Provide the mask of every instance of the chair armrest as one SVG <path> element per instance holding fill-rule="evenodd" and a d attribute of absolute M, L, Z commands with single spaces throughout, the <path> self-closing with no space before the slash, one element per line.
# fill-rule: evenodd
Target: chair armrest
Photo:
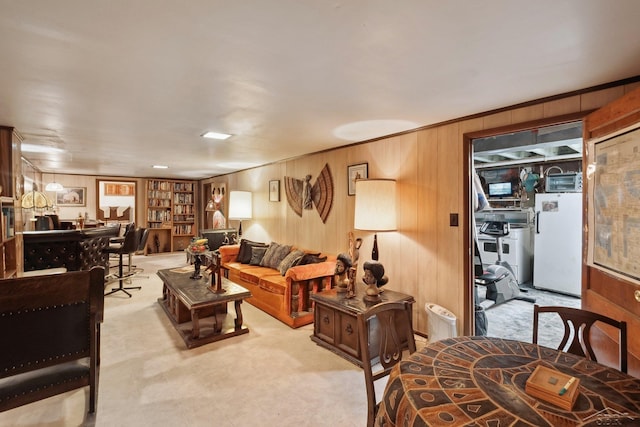
<path fill-rule="evenodd" d="M 287 270 L 285 277 L 288 281 L 302 281 L 329 276 L 333 276 L 335 272 L 336 261 L 326 261 L 320 263 L 301 265 L 292 267 Z"/>

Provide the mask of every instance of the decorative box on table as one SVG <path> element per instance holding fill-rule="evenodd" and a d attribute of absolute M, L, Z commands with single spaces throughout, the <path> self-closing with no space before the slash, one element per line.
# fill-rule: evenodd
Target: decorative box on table
<path fill-rule="evenodd" d="M 571 410 L 579 394 L 578 390 L 580 381 L 579 379 L 550 368 L 540 365 L 538 365 L 527 381 L 525 388 L 526 393 L 569 411 Z"/>

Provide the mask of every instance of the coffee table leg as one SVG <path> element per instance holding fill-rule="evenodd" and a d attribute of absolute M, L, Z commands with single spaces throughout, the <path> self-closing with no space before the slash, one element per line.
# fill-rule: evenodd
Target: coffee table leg
<path fill-rule="evenodd" d="M 192 339 L 196 339 L 199 338 L 199 317 L 198 312 L 195 308 L 191 310 L 192 330 Z"/>
<path fill-rule="evenodd" d="M 236 300 L 235 303 L 235 309 L 236 313 L 235 326 L 236 329 L 240 329 L 242 326 L 243 322 L 243 318 L 242 314 L 241 307 L 242 300 Z"/>

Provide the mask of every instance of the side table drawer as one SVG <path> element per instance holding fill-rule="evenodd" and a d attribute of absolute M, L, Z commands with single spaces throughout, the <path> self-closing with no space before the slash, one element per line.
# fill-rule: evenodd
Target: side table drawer
<path fill-rule="evenodd" d="M 332 309 L 322 305 L 316 304 L 315 311 L 316 320 L 314 323 L 316 337 L 317 337 L 330 344 L 335 344 L 335 311 Z"/>
<path fill-rule="evenodd" d="M 335 336 L 336 336 L 336 346 L 343 351 L 360 360 L 360 353 L 358 331 L 357 318 L 341 312 L 336 313 L 337 317 Z"/>

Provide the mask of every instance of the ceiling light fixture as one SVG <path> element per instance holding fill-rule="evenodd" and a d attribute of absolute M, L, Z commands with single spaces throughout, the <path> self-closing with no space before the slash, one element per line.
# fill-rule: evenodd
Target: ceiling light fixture
<path fill-rule="evenodd" d="M 53 174 L 53 182 L 48 183 L 45 188 L 45 191 L 54 192 L 63 191 L 64 187 L 59 183 L 57 183 L 55 178 L 55 174 Z"/>
<path fill-rule="evenodd" d="M 153 165 L 152 168 L 157 169 L 168 169 L 169 167 L 165 165 Z"/>
<path fill-rule="evenodd" d="M 54 181 L 55 182 L 48 183 L 45 188 L 46 191 L 52 192 L 56 192 L 64 190 L 64 188 L 61 184 Z"/>
<path fill-rule="evenodd" d="M 229 134 L 221 133 L 216 132 L 208 131 L 201 135 L 201 136 L 205 138 L 221 140 L 225 140 L 233 135 Z"/>

